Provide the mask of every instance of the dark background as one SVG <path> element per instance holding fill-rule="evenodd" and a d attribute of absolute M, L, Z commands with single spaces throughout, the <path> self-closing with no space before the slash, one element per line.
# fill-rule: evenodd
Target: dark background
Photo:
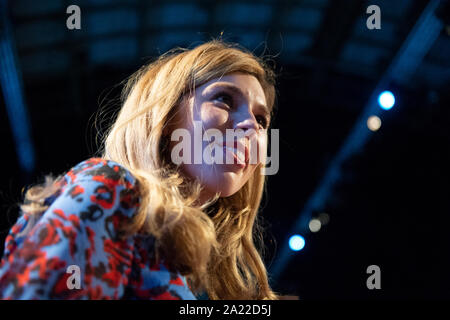
<path fill-rule="evenodd" d="M 448 1 L 438 1 L 430 15 L 442 25 L 428 45 L 421 36 L 410 37 L 434 1 L 330 1 L 99 1 L 62 1 L 2 0 L 2 41 L 11 45 L 15 55 L 14 69 L 22 84 L 22 93 L 29 121 L 13 122 L 8 114 L 5 81 L 0 99 L 1 156 L 3 168 L 0 172 L 0 239 L 3 247 L 4 238 L 17 217 L 22 187 L 42 181 L 45 174 L 59 174 L 96 152 L 95 115 L 101 106 L 110 106 L 99 127 L 109 120 L 121 89 L 120 82 L 145 63 L 175 46 L 192 47 L 223 33 L 223 39 L 238 43 L 260 55 L 271 55 L 278 75 L 278 108 L 273 127 L 280 129 L 280 170 L 268 179 L 268 190 L 262 215 L 266 228 L 266 260 L 274 290 L 306 299 L 450 299 L 449 177 L 450 33 Z M 299 218 L 307 219 L 304 209 L 365 107 L 384 78 L 384 88 L 396 94 L 396 104 L 390 111 L 378 111 L 383 124 L 353 154 L 341 161 L 339 177 L 322 203 L 307 213 L 313 218 L 326 211 L 330 221 L 314 234 L 304 227 L 293 228 Z M 35 156 L 34 167 L 28 170 L 20 165 L 12 128 L 28 128 Z M 409 73 L 389 74 L 388 69 L 407 42 L 425 54 L 409 64 Z M 282 264 L 280 258 L 290 235 L 300 233 L 307 240 L 304 249 L 290 255 L 291 259 Z M 71 3 L 81 7 L 81 30 L 68 30 L 66 9 Z M 381 30 L 368 30 L 366 8 L 374 3 L 381 8 Z M 381 268 L 381 290 L 368 290 L 366 268 L 373 263 Z M 5 36 L 6 25 L 10 25 L 9 37 Z"/>

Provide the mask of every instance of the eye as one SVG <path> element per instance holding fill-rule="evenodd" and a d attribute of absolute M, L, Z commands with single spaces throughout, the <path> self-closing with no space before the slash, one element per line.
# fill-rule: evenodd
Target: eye
<path fill-rule="evenodd" d="M 226 105 L 231 108 L 232 108 L 233 103 L 233 99 L 231 95 L 225 92 L 218 92 L 212 99 L 212 100 L 216 100 Z"/>
<path fill-rule="evenodd" d="M 257 122 L 261 125 L 263 129 L 266 129 L 268 125 L 268 120 L 265 116 L 259 115 L 258 115 L 254 118 L 256 118 Z"/>

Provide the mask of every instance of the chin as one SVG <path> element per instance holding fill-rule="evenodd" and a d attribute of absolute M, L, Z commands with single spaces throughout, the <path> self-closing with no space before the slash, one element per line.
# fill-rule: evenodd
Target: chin
<path fill-rule="evenodd" d="M 237 185 L 236 182 L 230 181 L 219 181 L 217 184 L 217 180 L 214 184 L 209 184 L 205 181 L 207 183 L 203 183 L 210 186 L 207 189 L 211 191 L 211 193 L 219 193 L 221 198 L 222 197 L 229 197 L 233 195 L 238 192 L 241 188 L 242 187 L 241 185 Z"/>
<path fill-rule="evenodd" d="M 233 195 L 238 192 L 240 188 L 230 188 L 225 190 L 221 190 L 219 191 L 220 193 L 220 197 L 225 197 L 223 198 L 229 197 Z"/>
<path fill-rule="evenodd" d="M 220 197 L 229 197 L 231 196 L 240 190 L 240 187 L 234 185 L 230 185 L 222 184 L 218 186 L 217 185 L 211 186 L 208 188 L 207 189 L 211 191 L 212 194 L 217 193 L 221 194 L 220 195 Z"/>
<path fill-rule="evenodd" d="M 224 173 L 220 179 L 214 183 L 216 191 L 220 193 L 221 197 L 228 197 L 233 195 L 239 191 L 243 186 L 245 183 L 240 175 L 229 172 L 225 173 Z"/>
<path fill-rule="evenodd" d="M 236 168 L 230 168 L 234 170 L 227 169 L 226 172 L 223 167 L 218 168 L 207 168 L 206 171 L 203 167 L 203 173 L 200 169 L 196 168 L 190 172 L 187 172 L 192 176 L 196 176 L 200 178 L 200 182 L 204 187 L 208 194 L 212 195 L 216 193 L 220 193 L 220 197 L 230 197 L 236 193 L 244 186 L 247 181 L 249 177 L 249 172 L 244 173 L 242 170 L 236 170 Z"/>

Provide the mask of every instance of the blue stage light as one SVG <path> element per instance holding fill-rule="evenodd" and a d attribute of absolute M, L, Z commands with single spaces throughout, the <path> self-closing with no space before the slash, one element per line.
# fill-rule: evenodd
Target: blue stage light
<path fill-rule="evenodd" d="M 378 98 L 378 102 L 381 108 L 385 109 L 383 110 L 388 110 L 392 108 L 394 106 L 395 102 L 395 97 L 392 92 L 389 91 L 385 91 L 381 93 Z"/>
<path fill-rule="evenodd" d="M 305 245 L 305 241 L 303 237 L 299 235 L 294 235 L 290 238 L 289 243 L 289 245 L 292 251 L 299 251 L 303 249 Z"/>

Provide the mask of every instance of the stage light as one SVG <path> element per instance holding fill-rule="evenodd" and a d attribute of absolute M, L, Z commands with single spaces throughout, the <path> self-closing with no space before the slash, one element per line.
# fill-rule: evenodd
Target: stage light
<path fill-rule="evenodd" d="M 381 119 L 379 117 L 375 116 L 370 116 L 367 121 L 367 124 L 368 128 L 372 131 L 377 131 L 381 126 Z"/>
<path fill-rule="evenodd" d="M 321 228 L 321 221 L 317 219 L 311 219 L 309 223 L 309 228 L 311 232 L 318 232 Z"/>
<path fill-rule="evenodd" d="M 303 249 L 305 245 L 305 241 L 303 237 L 299 235 L 294 235 L 290 238 L 289 243 L 289 245 L 292 251 L 299 251 Z"/>
<path fill-rule="evenodd" d="M 385 109 L 383 110 L 388 110 L 392 108 L 394 106 L 395 102 L 395 98 L 392 92 L 388 91 L 385 91 L 381 93 L 378 98 L 378 102 L 381 108 Z"/>

